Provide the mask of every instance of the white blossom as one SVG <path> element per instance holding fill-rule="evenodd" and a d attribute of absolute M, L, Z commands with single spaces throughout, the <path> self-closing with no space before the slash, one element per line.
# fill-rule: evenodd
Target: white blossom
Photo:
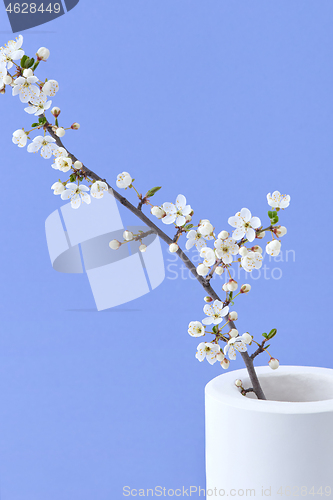
<path fill-rule="evenodd" d="M 269 242 L 268 242 L 266 246 L 266 253 L 270 255 L 275 257 L 276 256 L 280 253 L 281 247 L 281 242 L 277 240 L 273 240 Z"/>
<path fill-rule="evenodd" d="M 28 107 L 24 108 L 25 111 L 30 114 L 34 114 L 36 116 L 43 114 L 46 110 L 50 108 L 52 101 L 47 101 L 47 96 L 42 92 L 39 93 L 41 94 L 31 97 Z"/>
<path fill-rule="evenodd" d="M 58 157 L 60 158 L 56 158 L 54 165 L 56 166 L 52 167 L 63 172 L 65 172 L 69 171 L 72 167 L 72 159 L 69 157 Z"/>
<path fill-rule="evenodd" d="M 216 325 L 221 323 L 223 318 L 223 317 L 227 315 L 229 311 L 229 307 L 228 306 L 224 307 L 222 302 L 218 300 L 215 300 L 213 304 L 213 305 L 206 304 L 203 309 L 205 314 L 208 316 L 201 321 L 205 325 L 213 324 Z"/>
<path fill-rule="evenodd" d="M 239 332 L 238 331 L 237 329 L 233 328 L 234 329 L 230 329 L 229 334 L 231 338 L 233 338 L 237 337 Z"/>
<path fill-rule="evenodd" d="M 129 187 L 132 183 L 133 179 L 132 178 L 128 172 L 123 172 L 120 174 L 118 174 L 116 184 L 118 188 L 122 188 L 125 189 Z"/>
<path fill-rule="evenodd" d="M 242 335 L 239 337 L 232 337 L 224 348 L 224 354 L 229 356 L 230 361 L 231 360 L 235 360 L 236 358 L 236 351 L 240 352 L 244 352 L 247 351 L 246 343 L 245 342 Z"/>
<path fill-rule="evenodd" d="M 58 127 L 55 133 L 56 133 L 57 137 L 61 138 L 62 137 L 64 136 L 66 132 L 64 128 L 62 127 Z"/>
<path fill-rule="evenodd" d="M 237 290 L 238 286 L 238 284 L 234 279 L 230 279 L 227 284 L 228 291 L 233 292 Z"/>
<path fill-rule="evenodd" d="M 28 146 L 27 148 L 28 152 L 34 152 L 34 153 L 40 150 L 40 155 L 46 159 L 47 159 L 51 157 L 54 150 L 58 149 L 58 147 L 55 143 L 55 139 L 50 136 L 36 136 L 33 140 Z"/>
<path fill-rule="evenodd" d="M 189 323 L 188 329 L 188 333 L 193 337 L 197 337 L 204 336 L 205 334 L 205 327 L 201 322 L 197 321 L 193 321 Z"/>
<path fill-rule="evenodd" d="M 261 253 L 257 252 L 255 252 L 249 251 L 243 258 L 242 256 L 241 263 L 242 267 L 248 272 L 250 272 L 254 269 L 258 269 L 262 266 L 262 262 L 263 258 Z"/>
<path fill-rule="evenodd" d="M 243 257 L 245 257 L 249 252 L 249 251 L 246 247 L 242 246 L 239 250 L 239 254 Z"/>
<path fill-rule="evenodd" d="M 23 41 L 23 37 L 21 34 L 16 40 L 12 40 L 8 42 L 6 46 L 0 48 L 0 62 L 4 62 L 7 66 L 9 70 L 13 65 L 13 61 L 23 58 L 24 52 L 21 48 Z"/>
<path fill-rule="evenodd" d="M 209 271 L 209 267 L 208 267 L 204 264 L 202 263 L 198 265 L 196 269 L 197 273 L 199 276 L 203 276 L 207 275 Z"/>
<path fill-rule="evenodd" d="M 231 311 L 228 316 L 228 319 L 231 321 L 236 321 L 238 318 L 238 313 L 235 311 Z"/>
<path fill-rule="evenodd" d="M 7 85 L 11 85 L 13 81 L 13 78 L 8 74 L 9 75 L 5 75 L 2 80 L 3 84 Z"/>
<path fill-rule="evenodd" d="M 162 218 L 162 222 L 166 224 L 170 224 L 175 223 L 176 227 L 182 227 L 186 222 L 186 216 L 190 214 L 192 210 L 190 205 L 186 205 L 186 200 L 185 196 L 180 194 L 177 198 L 175 204 L 167 202 L 163 203 L 163 208 L 166 213 L 166 216 Z"/>
<path fill-rule="evenodd" d="M 108 191 L 108 185 L 103 181 L 99 180 L 99 181 L 94 182 L 91 187 L 90 192 L 92 197 L 99 199 L 103 197 L 104 193 Z"/>
<path fill-rule="evenodd" d="M 186 245 L 185 244 L 187 250 L 191 249 L 194 246 L 194 244 L 199 252 L 206 246 L 206 240 L 212 239 L 213 237 L 208 235 L 204 237 L 199 231 L 195 230 L 190 230 L 186 235 L 187 238 Z"/>
<path fill-rule="evenodd" d="M 36 54 L 38 62 L 39 61 L 45 61 L 49 58 L 50 54 L 50 50 L 44 47 L 40 47 L 37 52 Z"/>
<path fill-rule="evenodd" d="M 218 275 L 222 275 L 224 272 L 224 267 L 220 266 L 218 266 L 216 267 L 214 272 Z"/>
<path fill-rule="evenodd" d="M 246 208 L 241 208 L 243 209 L 234 216 L 229 218 L 228 222 L 231 226 L 236 228 L 233 232 L 232 236 L 234 240 L 238 240 L 242 238 L 246 235 L 246 238 L 251 242 L 255 239 L 256 235 L 255 229 L 259 228 L 261 225 L 261 220 L 257 217 L 252 217 L 250 210 Z"/>
<path fill-rule="evenodd" d="M 109 242 L 109 247 L 114 250 L 120 249 L 118 248 L 122 245 L 121 244 L 118 240 L 114 239 Z"/>
<path fill-rule="evenodd" d="M 200 221 L 198 228 L 198 232 L 202 234 L 202 235 L 206 237 L 212 235 L 214 228 L 210 221 L 206 219 L 204 219 Z"/>
<path fill-rule="evenodd" d="M 258 245 L 253 245 L 255 246 L 251 247 L 251 249 L 253 252 L 257 252 L 261 253 L 263 252 L 262 248 Z"/>
<path fill-rule="evenodd" d="M 44 84 L 43 89 L 43 91 L 46 95 L 51 96 L 55 96 L 59 89 L 59 85 L 57 81 L 55 80 L 49 80 Z"/>
<path fill-rule="evenodd" d="M 139 247 L 139 251 L 143 253 L 144 252 L 147 250 L 147 246 L 145 244 L 141 244 Z"/>
<path fill-rule="evenodd" d="M 56 147 L 52 152 L 53 156 L 57 159 L 64 158 L 68 157 L 68 153 L 66 149 L 62 147 Z M 57 170 L 59 169 L 59 165 L 55 162 L 51 165 L 53 168 Z"/>
<path fill-rule="evenodd" d="M 216 256 L 214 251 L 213 249 L 208 247 L 205 247 L 201 249 L 200 253 L 200 257 L 204 258 L 203 264 L 208 267 L 210 267 L 215 264 L 216 260 Z"/>
<path fill-rule="evenodd" d="M 274 208 L 279 208 L 283 209 L 288 207 L 290 203 L 290 196 L 288 195 L 283 195 L 278 191 L 274 191 L 273 194 L 269 193 L 267 195 L 267 199 L 269 206 L 273 207 Z"/>
<path fill-rule="evenodd" d="M 221 349 L 219 345 L 214 343 L 206 342 L 201 342 L 197 347 L 197 351 L 195 357 L 201 362 L 206 358 L 208 362 L 212 365 L 218 360 L 218 355 L 220 358 Z"/>
<path fill-rule="evenodd" d="M 169 246 L 169 251 L 172 253 L 174 253 L 178 251 L 179 247 L 177 243 L 171 243 Z"/>
<path fill-rule="evenodd" d="M 224 240 L 228 238 L 229 236 L 229 232 L 228 232 L 224 230 L 222 231 L 218 234 L 218 239 Z"/>
<path fill-rule="evenodd" d="M 236 243 L 234 239 L 230 238 L 225 239 L 223 240 L 219 238 L 214 242 L 214 243 L 216 255 L 222 260 L 224 264 L 230 264 L 233 260 L 233 255 L 237 255 L 239 251 L 239 247 Z"/>
<path fill-rule="evenodd" d="M 51 187 L 54 191 L 54 195 L 59 195 L 63 193 L 61 192 L 64 192 L 66 188 L 62 182 L 55 182 Z"/>
<path fill-rule="evenodd" d="M 250 344 L 252 342 L 253 338 L 247 331 L 246 333 L 245 333 L 241 336 L 243 340 L 246 344 Z"/>
<path fill-rule="evenodd" d="M 27 143 L 27 136 L 26 132 L 22 129 L 18 129 L 13 133 L 12 142 L 20 147 L 25 147 Z"/>
<path fill-rule="evenodd" d="M 13 84 L 12 93 L 13 96 L 19 95 L 21 102 L 26 103 L 39 96 L 40 90 L 35 84 L 39 79 L 35 76 L 27 76 L 29 77 L 20 76 L 14 80 Z"/>
<path fill-rule="evenodd" d="M 80 207 L 82 202 L 89 204 L 91 203 L 91 198 L 89 194 L 88 195 L 89 189 L 86 185 L 78 185 L 74 183 L 69 183 L 66 185 L 66 189 L 61 195 L 62 200 L 71 199 L 71 208 L 77 209 Z"/>
<path fill-rule="evenodd" d="M 4 62 L 0 62 L 0 88 L 4 88 L 3 87 L 5 84 L 4 80 L 7 76 L 7 71 L 6 64 Z"/>
<path fill-rule="evenodd" d="M 271 369 L 275 370 L 276 369 L 279 367 L 279 360 L 274 358 L 270 358 L 269 362 L 268 363 Z"/>
<path fill-rule="evenodd" d="M 164 210 L 160 207 L 156 206 L 153 206 L 151 209 L 151 211 L 152 215 L 156 216 L 158 219 L 162 219 L 166 214 Z"/>
<path fill-rule="evenodd" d="M 77 170 L 80 170 L 83 166 L 82 162 L 78 160 L 77 159 L 74 163 L 73 168 Z"/>

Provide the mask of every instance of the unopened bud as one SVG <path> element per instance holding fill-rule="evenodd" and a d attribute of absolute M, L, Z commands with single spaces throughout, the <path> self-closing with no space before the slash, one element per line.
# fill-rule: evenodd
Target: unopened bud
<path fill-rule="evenodd" d="M 7 74 L 7 76 L 6 74 L 3 78 L 3 82 L 5 85 L 9 85 L 11 84 L 13 80 L 11 76 Z"/>
<path fill-rule="evenodd" d="M 83 166 L 82 162 L 77 160 L 77 161 L 74 162 L 74 166 L 73 164 L 74 169 L 79 170 L 83 167 Z"/>
<path fill-rule="evenodd" d="M 33 72 L 32 69 L 28 68 L 30 69 L 24 69 L 23 74 L 24 77 L 27 78 L 33 76 Z"/>
<path fill-rule="evenodd" d="M 224 358 L 221 362 L 221 364 L 220 362 L 222 368 L 224 369 L 228 369 L 230 364 L 230 361 L 226 358 Z"/>
<path fill-rule="evenodd" d="M 280 253 L 281 246 L 281 242 L 277 240 L 274 240 L 267 243 L 266 248 L 267 255 L 268 254 L 275 257 L 276 256 Z"/>
<path fill-rule="evenodd" d="M 187 215 L 185 216 L 186 222 L 190 222 L 192 220 L 192 216 L 191 215 Z"/>
<path fill-rule="evenodd" d="M 59 127 L 58 129 L 57 127 L 56 134 L 59 138 L 60 138 L 64 136 L 65 134 L 65 129 L 63 127 Z"/>
<path fill-rule="evenodd" d="M 251 289 L 251 285 L 249 284 L 245 284 L 241 286 L 240 291 L 242 293 L 248 293 Z"/>
<path fill-rule="evenodd" d="M 214 229 L 213 225 L 207 220 L 202 220 L 204 221 L 201 221 L 199 226 L 198 228 L 198 232 L 204 236 L 208 236 L 211 235 Z"/>
<path fill-rule="evenodd" d="M 132 232 L 130 231 L 125 230 L 123 234 L 123 236 L 124 240 L 129 241 L 133 240 L 133 236 L 134 237 Z"/>
<path fill-rule="evenodd" d="M 215 273 L 218 275 L 222 275 L 224 271 L 224 267 L 220 266 L 217 266 L 215 269 Z"/>
<path fill-rule="evenodd" d="M 76 122 L 75 122 L 71 125 L 71 129 L 76 130 L 78 130 L 80 128 L 80 124 Z"/>
<path fill-rule="evenodd" d="M 209 296 L 205 296 L 204 299 L 205 302 L 209 303 L 213 301 L 213 299 Z"/>
<path fill-rule="evenodd" d="M 224 240 L 228 238 L 229 234 L 227 231 L 224 230 L 222 231 L 218 234 L 218 239 Z"/>
<path fill-rule="evenodd" d="M 269 362 L 268 363 L 271 369 L 275 370 L 276 369 L 279 367 L 279 360 L 274 358 L 270 358 Z"/>
<path fill-rule="evenodd" d="M 263 239 L 265 236 L 265 231 L 261 231 L 261 232 L 256 234 L 256 238 L 261 239 Z"/>
<path fill-rule="evenodd" d="M 238 330 L 234 328 L 230 330 L 229 333 L 230 337 L 233 338 L 237 337 L 238 335 Z"/>
<path fill-rule="evenodd" d="M 38 62 L 39 61 L 46 61 L 49 57 L 50 55 L 50 51 L 46 48 L 44 47 L 40 47 L 42 48 L 39 48 L 36 54 Z"/>
<path fill-rule="evenodd" d="M 198 275 L 201 276 L 206 276 L 208 274 L 209 270 L 209 268 L 205 265 L 202 263 L 198 265 L 196 269 Z"/>
<path fill-rule="evenodd" d="M 284 226 L 278 226 L 274 227 L 273 231 L 276 235 L 277 237 L 281 237 L 285 235 L 287 232 L 287 228 Z"/>
<path fill-rule="evenodd" d="M 51 112 L 54 117 L 58 117 L 59 116 L 61 111 L 59 107 L 53 107 L 51 110 Z"/>
<path fill-rule="evenodd" d="M 5 94 L 5 88 L 4 83 L 3 85 L 0 81 L 0 94 Z"/>
<path fill-rule="evenodd" d="M 238 378 L 235 382 L 235 386 L 238 387 L 242 387 L 242 381 L 239 379 Z"/>
<path fill-rule="evenodd" d="M 166 212 L 161 208 L 157 206 L 153 206 L 151 209 L 151 211 L 152 215 L 156 216 L 158 219 L 162 219 L 166 214 Z"/>
<path fill-rule="evenodd" d="M 177 243 L 171 243 L 169 246 L 169 251 L 172 253 L 174 253 L 178 251 L 179 247 Z"/>
<path fill-rule="evenodd" d="M 118 240 L 115 239 L 111 241 L 110 240 L 109 247 L 114 250 L 120 249 L 118 248 L 122 245 L 121 244 Z"/>
<path fill-rule="evenodd" d="M 222 289 L 226 292 L 230 291 L 228 289 L 228 283 L 225 283 L 222 287 Z"/>
<path fill-rule="evenodd" d="M 141 244 L 139 247 L 139 251 L 141 252 L 145 252 L 147 248 L 148 247 L 144 244 Z"/>
<path fill-rule="evenodd" d="M 225 356 L 223 352 L 221 351 L 216 355 L 216 359 L 221 362 L 225 359 Z"/>
<path fill-rule="evenodd" d="M 250 334 L 246 332 L 242 336 L 243 341 L 247 344 L 250 344 L 252 342 L 253 338 Z"/>
<path fill-rule="evenodd" d="M 263 250 L 262 249 L 259 245 L 255 245 L 250 249 L 254 252 L 257 252 L 262 253 Z"/>
<path fill-rule="evenodd" d="M 234 321 L 238 319 L 238 313 L 235 311 L 231 311 L 233 312 L 230 312 L 228 317 L 230 321 Z"/>
<path fill-rule="evenodd" d="M 231 279 L 230 279 L 228 283 L 227 282 L 228 291 L 233 292 L 237 290 L 238 286 L 238 284 L 235 280 Z"/>
<path fill-rule="evenodd" d="M 242 246 L 239 250 L 239 254 L 243 257 L 245 257 L 248 253 L 248 252 L 247 248 L 243 247 Z"/>

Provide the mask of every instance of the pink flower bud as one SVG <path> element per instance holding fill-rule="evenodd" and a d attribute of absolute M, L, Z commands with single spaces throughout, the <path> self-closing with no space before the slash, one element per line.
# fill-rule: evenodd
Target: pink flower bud
<path fill-rule="evenodd" d="M 209 296 L 205 296 L 204 299 L 205 302 L 208 303 L 212 302 L 214 300 Z"/>
<path fill-rule="evenodd" d="M 76 122 L 75 122 L 71 125 L 71 129 L 76 130 L 78 130 L 80 128 L 80 124 Z"/>
<path fill-rule="evenodd" d="M 251 285 L 247 284 L 245 284 L 241 286 L 240 291 L 242 293 L 248 293 L 251 289 Z"/>

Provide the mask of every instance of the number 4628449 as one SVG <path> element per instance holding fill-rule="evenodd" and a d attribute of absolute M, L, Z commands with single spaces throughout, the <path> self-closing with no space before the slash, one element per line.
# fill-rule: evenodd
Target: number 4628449
<path fill-rule="evenodd" d="M 22 3 L 22 5 L 19 3 L 14 3 L 12 7 L 12 3 L 10 3 L 5 10 L 10 13 L 21 14 L 29 13 L 32 14 L 39 12 L 42 13 L 46 12 L 51 14 L 53 13 L 58 14 L 61 9 L 61 5 L 58 3 L 49 3 L 44 10 L 44 4 L 42 3 L 37 7 L 36 3 Z"/>

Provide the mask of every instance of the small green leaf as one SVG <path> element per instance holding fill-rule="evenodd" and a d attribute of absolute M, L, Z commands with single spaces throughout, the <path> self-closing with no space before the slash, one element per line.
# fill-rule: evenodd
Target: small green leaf
<path fill-rule="evenodd" d="M 193 224 L 188 224 L 184 226 L 184 228 L 186 231 L 189 230 L 194 227 Z"/>
<path fill-rule="evenodd" d="M 270 347 L 270 343 L 269 345 L 267 345 L 266 344 L 265 349 L 268 349 Z"/>
<path fill-rule="evenodd" d="M 70 177 L 70 181 L 73 182 L 75 181 L 76 177 L 74 174 L 71 174 Z"/>
<path fill-rule="evenodd" d="M 230 304 L 232 306 L 234 306 L 234 301 L 231 301 Z"/>
<path fill-rule="evenodd" d="M 34 65 L 35 61 L 34 58 L 30 58 L 29 61 L 26 61 L 26 68 L 30 68 Z"/>
<path fill-rule="evenodd" d="M 58 128 L 59 125 L 58 122 L 58 118 L 55 118 L 55 124 Z"/>
<path fill-rule="evenodd" d="M 233 292 L 230 292 L 229 295 L 229 300 L 232 300 L 233 296 Z"/>
<path fill-rule="evenodd" d="M 22 68 L 26 68 L 25 64 L 27 60 L 28 62 L 29 58 L 27 55 L 24 55 L 21 59 L 20 64 Z"/>
<path fill-rule="evenodd" d="M 272 225 L 276 224 L 279 220 L 279 218 L 280 217 L 276 216 L 271 219 L 271 223 Z"/>
<path fill-rule="evenodd" d="M 277 333 L 277 329 L 272 329 L 269 333 L 267 337 L 268 340 L 272 339 L 276 334 Z"/>
<path fill-rule="evenodd" d="M 215 334 L 219 333 L 218 332 L 218 327 L 219 326 L 215 325 L 214 326 L 212 329 Z"/>
<path fill-rule="evenodd" d="M 34 123 L 33 122 L 32 127 L 36 127 L 40 125 L 38 123 Z"/>
<path fill-rule="evenodd" d="M 161 189 L 161 186 L 157 187 L 155 187 L 151 189 L 146 193 L 145 197 L 148 198 L 152 197 L 155 193 Z"/>
<path fill-rule="evenodd" d="M 263 333 L 262 336 L 267 339 L 268 337 L 267 333 Z"/>

